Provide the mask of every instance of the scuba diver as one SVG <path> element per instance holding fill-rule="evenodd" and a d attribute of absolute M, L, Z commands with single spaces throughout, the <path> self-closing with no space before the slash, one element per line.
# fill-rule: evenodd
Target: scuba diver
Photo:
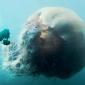
<path fill-rule="evenodd" d="M 9 38 L 10 38 L 10 34 L 9 29 L 5 29 L 1 31 L 0 34 L 0 41 L 2 41 L 2 44 L 7 45 L 11 44 L 10 43 Z"/>

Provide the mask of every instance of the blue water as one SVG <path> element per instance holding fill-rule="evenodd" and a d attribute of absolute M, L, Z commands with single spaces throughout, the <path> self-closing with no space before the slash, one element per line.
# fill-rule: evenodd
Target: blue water
<path fill-rule="evenodd" d="M 85 20 L 85 0 L 0 0 L 0 29 L 4 29 L 2 28 L 7 27 L 10 29 L 11 33 L 11 40 L 12 40 L 16 41 L 18 33 L 20 33 L 20 29 L 23 27 L 23 23 L 26 21 L 29 16 L 37 10 L 43 7 L 51 6 L 58 7 L 56 6 L 60 7 L 59 6 L 70 8 L 74 10 L 79 16 Z M 26 77 L 16 77 L 16 76 L 14 77 L 9 75 L 8 72 L 6 72 L 0 69 L 0 85 L 85 85 L 85 68 L 83 69 L 78 73 L 76 75 L 69 79 L 63 80 L 57 78 L 52 79 L 43 77 L 40 77 L 34 78 L 30 76 Z M 1 56 L 0 58 L 2 57 L 1 52 L 1 48 L 0 51 L 0 56 Z M 0 59 L 0 64 L 1 64 L 1 60 Z"/>

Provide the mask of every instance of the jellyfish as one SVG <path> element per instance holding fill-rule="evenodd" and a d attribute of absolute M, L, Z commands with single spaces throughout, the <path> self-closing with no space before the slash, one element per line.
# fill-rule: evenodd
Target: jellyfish
<path fill-rule="evenodd" d="M 35 76 L 42 75 L 48 77 L 57 77 L 62 79 L 66 79 L 71 77 L 73 76 L 83 69 L 85 65 L 85 22 L 73 11 L 67 8 L 57 7 L 45 7 L 47 8 L 43 8 L 32 15 L 27 21 L 24 27 L 21 32 L 19 39 L 18 45 L 13 46 L 15 45 L 14 44 L 10 45 L 9 49 L 9 53 L 8 64 L 9 62 L 8 68 L 13 72 L 18 75 L 31 75 Z"/>

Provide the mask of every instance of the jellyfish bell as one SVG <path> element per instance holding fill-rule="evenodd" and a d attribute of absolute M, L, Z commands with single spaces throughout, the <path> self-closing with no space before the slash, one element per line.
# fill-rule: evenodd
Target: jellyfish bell
<path fill-rule="evenodd" d="M 17 46 L 18 49 L 13 48 L 13 44 L 10 48 L 12 48 L 10 51 L 9 52 L 9 57 L 15 57 L 15 60 L 9 60 L 9 62 L 11 62 L 9 66 L 13 72 L 14 72 L 17 74 L 21 73 L 19 74 L 34 75 L 43 75 L 49 77 L 58 77 L 64 79 L 69 78 L 81 70 L 85 65 L 85 31 L 84 33 L 85 29 L 84 21 L 75 13 L 71 10 L 66 8 L 56 7 L 47 7 L 38 11 L 29 18 L 24 28 L 24 32 L 20 35 L 20 40 L 19 47 Z M 12 66 L 13 61 L 15 64 Z"/>

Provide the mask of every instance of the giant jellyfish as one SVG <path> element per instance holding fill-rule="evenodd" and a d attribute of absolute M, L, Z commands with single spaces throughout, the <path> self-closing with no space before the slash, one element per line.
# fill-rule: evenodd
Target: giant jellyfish
<path fill-rule="evenodd" d="M 14 43 L 9 46 L 9 55 L 7 65 L 8 65 L 7 68 L 13 72 L 18 75 L 32 75 L 34 76 L 43 75 L 47 77 L 58 77 L 64 79 L 69 78 L 71 77 L 82 69 L 85 65 L 85 28 L 84 21 L 73 11 L 67 8 L 57 7 L 45 7 L 47 8 L 43 8 L 35 13 L 30 17 L 29 18 L 22 29 L 20 36 L 18 40 L 20 42 L 16 43 L 18 44 Z"/>

